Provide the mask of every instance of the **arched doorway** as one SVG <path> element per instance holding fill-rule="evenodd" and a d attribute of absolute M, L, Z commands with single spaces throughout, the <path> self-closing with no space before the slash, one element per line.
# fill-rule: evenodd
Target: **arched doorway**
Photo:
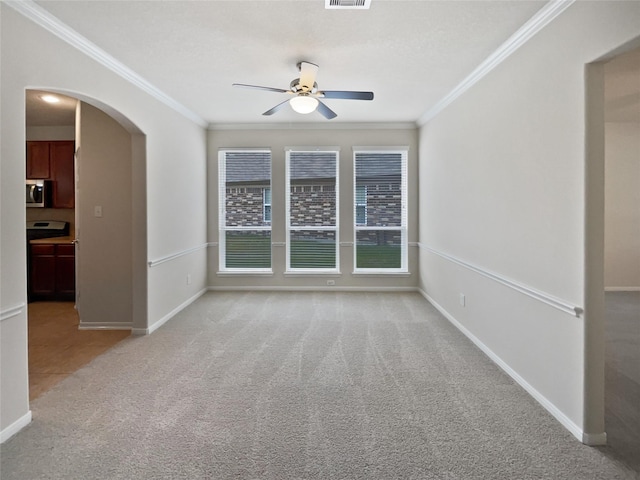
<path fill-rule="evenodd" d="M 71 225 L 71 235 L 75 239 L 76 283 L 75 306 L 79 314 L 79 330 L 133 330 L 146 328 L 146 213 L 145 136 L 134 124 L 110 108 L 93 99 L 55 89 L 29 89 L 27 93 L 26 138 L 33 140 L 57 140 L 70 138 L 75 141 L 75 201 L 72 209 L 28 209 L 27 218 L 59 217 Z M 68 114 L 48 115 L 42 106 L 34 107 L 45 90 L 58 96 L 67 109 L 72 105 L 72 125 Z M 44 117 L 44 121 L 33 120 L 34 115 Z"/>

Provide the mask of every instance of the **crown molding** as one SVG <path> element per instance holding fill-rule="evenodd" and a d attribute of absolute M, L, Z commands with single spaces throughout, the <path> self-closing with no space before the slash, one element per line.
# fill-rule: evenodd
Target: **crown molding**
<path fill-rule="evenodd" d="M 151 96 L 202 127 L 206 127 L 208 123 L 201 117 L 160 90 L 138 74 L 51 14 L 32 0 L 2 0 L 5 4 L 43 28 L 69 44 L 108 69 L 145 92 Z"/>
<path fill-rule="evenodd" d="M 355 122 L 353 123 L 346 122 L 342 123 L 325 123 L 306 122 L 302 123 L 212 123 L 208 125 L 208 130 L 212 131 L 233 130 L 386 130 L 415 130 L 418 126 L 414 122 L 360 123 Z"/>
<path fill-rule="evenodd" d="M 488 57 L 459 84 L 448 94 L 421 116 L 417 121 L 418 126 L 423 126 L 483 78 L 531 38 L 573 4 L 577 0 L 551 0 L 519 29 L 513 35 Z"/>

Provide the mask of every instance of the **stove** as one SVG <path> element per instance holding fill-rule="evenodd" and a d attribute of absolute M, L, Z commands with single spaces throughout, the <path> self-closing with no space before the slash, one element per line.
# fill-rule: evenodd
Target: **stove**
<path fill-rule="evenodd" d="M 60 237 L 69 235 L 69 223 L 62 221 L 42 221 L 30 221 L 26 222 L 26 226 L 27 240 L 55 237 Z"/>

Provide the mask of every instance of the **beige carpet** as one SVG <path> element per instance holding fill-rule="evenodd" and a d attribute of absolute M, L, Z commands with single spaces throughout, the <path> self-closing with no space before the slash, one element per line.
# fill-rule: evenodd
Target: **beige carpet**
<path fill-rule="evenodd" d="M 607 449 L 590 448 L 579 443 L 511 379 L 507 377 L 418 294 L 342 293 L 209 293 L 149 337 L 131 337 L 57 385 L 32 404 L 34 422 L 1 447 L 1 479 L 330 479 L 636 479 L 638 473 L 613 460 Z"/>

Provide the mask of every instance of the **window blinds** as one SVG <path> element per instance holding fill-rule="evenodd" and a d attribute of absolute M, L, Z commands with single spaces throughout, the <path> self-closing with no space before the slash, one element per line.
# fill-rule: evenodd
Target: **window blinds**
<path fill-rule="evenodd" d="M 251 150 L 241 151 L 229 150 L 219 152 L 219 190 L 220 194 L 219 209 L 219 262 L 221 270 L 271 270 L 271 151 Z"/>
<path fill-rule="evenodd" d="M 407 222 L 406 203 L 407 189 L 406 185 L 407 151 L 356 151 L 354 157 L 354 186 L 355 270 L 407 271 L 407 237 L 406 228 Z"/>
<path fill-rule="evenodd" d="M 337 173 L 338 151 L 287 151 L 287 232 L 288 238 L 287 247 L 287 270 L 337 270 L 338 266 L 338 178 Z"/>

